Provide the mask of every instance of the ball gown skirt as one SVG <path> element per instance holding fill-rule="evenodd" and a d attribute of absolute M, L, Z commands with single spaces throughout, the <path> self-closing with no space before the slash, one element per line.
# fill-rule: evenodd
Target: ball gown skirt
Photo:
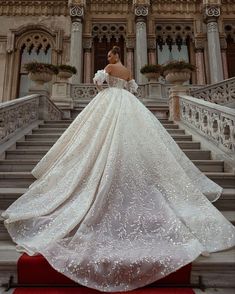
<path fill-rule="evenodd" d="M 77 117 L 55 144 L 32 171 L 37 180 L 32 184 L 26 193 L 12 204 L 3 214 L 6 226 L 12 238 L 17 244 L 17 249 L 31 255 L 42 254 L 55 269 L 80 284 L 105 292 L 126 291 L 146 285 L 164 277 L 191 262 L 204 252 L 214 252 L 232 247 L 235 243 L 235 229 L 211 203 L 217 199 L 221 193 L 221 188 L 202 174 L 185 155 L 154 115 L 131 93 L 125 89 L 127 83 L 123 80 L 109 76 L 102 72 L 97 76 L 104 76 L 110 87 L 100 92 Z"/>

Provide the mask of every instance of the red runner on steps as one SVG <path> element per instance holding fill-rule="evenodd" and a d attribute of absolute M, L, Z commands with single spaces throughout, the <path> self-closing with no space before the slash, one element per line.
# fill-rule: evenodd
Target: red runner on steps
<path fill-rule="evenodd" d="M 101 293 L 101 292 L 84 287 L 75 287 L 63 288 L 53 287 L 53 284 L 70 285 L 76 285 L 76 283 L 55 270 L 53 269 L 44 257 L 40 255 L 31 257 L 24 253 L 19 259 L 17 264 L 18 278 L 18 283 L 23 284 L 47 284 L 52 286 L 47 288 L 41 287 L 43 288 L 17 288 L 14 292 L 14 294 L 83 294 L 97 294 Z M 175 284 L 182 284 L 189 283 L 191 270 L 191 266 L 190 264 L 175 272 L 151 285 L 151 288 L 144 288 L 126 292 L 132 294 L 194 294 L 194 291 L 191 289 L 173 288 Z M 172 284 L 171 288 L 154 288 L 154 285 L 161 284 L 167 284 Z M 117 294 L 122 292 L 114 292 Z"/>

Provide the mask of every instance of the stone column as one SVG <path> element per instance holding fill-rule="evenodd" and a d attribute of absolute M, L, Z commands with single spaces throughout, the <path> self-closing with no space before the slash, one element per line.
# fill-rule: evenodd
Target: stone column
<path fill-rule="evenodd" d="M 126 63 L 127 67 L 131 72 L 133 78 L 135 78 L 134 73 L 134 54 L 135 40 L 132 38 L 127 38 L 126 43 L 126 49 L 127 47 L 126 56 Z"/>
<path fill-rule="evenodd" d="M 70 56 L 70 64 L 76 67 L 77 69 L 77 74 L 72 76 L 71 81 L 73 84 L 77 84 L 82 82 L 82 75 L 83 61 L 82 34 L 82 20 L 84 15 L 84 11 L 85 1 L 71 0 L 69 2 L 71 21 L 72 21 L 71 32 Z"/>
<path fill-rule="evenodd" d="M 225 37 L 221 39 L 220 38 L 221 50 L 221 56 L 222 60 L 223 70 L 224 79 L 228 79 L 229 75 L 228 74 L 227 54 L 226 52 L 227 48 L 227 42 L 225 38 Z"/>
<path fill-rule="evenodd" d="M 217 20 L 220 15 L 220 7 L 217 5 L 206 5 L 205 8 L 205 20 L 207 24 L 207 33 L 208 49 L 209 53 L 208 55 L 209 59 L 209 63 L 210 73 L 211 83 L 215 83 L 223 80 L 223 71 L 221 53 L 219 34 L 218 25 Z"/>
<path fill-rule="evenodd" d="M 200 85 L 204 85 L 205 83 L 205 72 L 204 61 L 204 57 L 203 50 L 199 49 L 196 49 L 195 58 L 196 56 L 196 68 L 197 84 Z"/>
<path fill-rule="evenodd" d="M 91 54 L 92 44 L 92 38 L 87 39 L 83 40 L 83 47 L 85 51 L 84 52 L 84 83 L 92 83 L 92 64 L 92 58 Z"/>
<path fill-rule="evenodd" d="M 152 64 L 156 64 L 156 38 L 151 39 L 153 38 L 149 39 L 148 40 L 148 60 L 149 62 L 147 63 Z"/>
<path fill-rule="evenodd" d="M 147 81 L 146 79 L 140 72 L 141 67 L 148 63 L 147 56 L 147 37 L 146 22 L 146 18 L 148 14 L 148 11 L 149 1 L 134 1 L 136 20 L 136 44 L 135 61 L 136 77 L 137 83 L 142 84 L 146 83 Z"/>

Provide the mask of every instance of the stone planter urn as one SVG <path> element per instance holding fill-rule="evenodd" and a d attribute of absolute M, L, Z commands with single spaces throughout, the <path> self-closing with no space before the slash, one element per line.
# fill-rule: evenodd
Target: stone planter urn
<path fill-rule="evenodd" d="M 185 82 L 187 82 L 190 78 L 191 74 L 191 70 L 190 69 L 186 69 L 178 70 L 174 69 L 176 70 L 169 70 L 166 72 L 164 72 L 165 78 L 168 83 L 176 85 L 181 85 Z"/>
<path fill-rule="evenodd" d="M 150 82 L 154 82 L 158 81 L 159 76 L 160 78 L 160 73 L 154 72 L 150 72 L 148 73 L 144 73 L 144 75 L 148 80 Z"/>
<path fill-rule="evenodd" d="M 53 73 L 51 72 L 39 72 L 33 73 L 31 72 L 28 74 L 29 78 L 30 79 L 36 83 L 37 85 L 41 85 L 42 86 L 46 83 L 52 80 L 52 77 Z"/>
<path fill-rule="evenodd" d="M 72 77 L 73 73 L 72 72 L 59 70 L 58 76 L 62 81 L 66 81 L 70 78 Z"/>

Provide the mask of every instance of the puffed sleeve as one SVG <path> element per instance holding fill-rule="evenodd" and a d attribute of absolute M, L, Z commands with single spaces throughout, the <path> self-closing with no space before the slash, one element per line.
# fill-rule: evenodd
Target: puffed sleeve
<path fill-rule="evenodd" d="M 133 79 L 129 81 L 128 80 L 127 86 L 127 90 L 132 93 L 135 94 L 133 93 L 137 93 L 138 86 L 134 79 Z"/>
<path fill-rule="evenodd" d="M 106 79 L 108 74 L 104 71 L 106 70 L 98 70 L 95 75 L 93 79 L 93 83 L 98 85 L 101 86 L 104 82 Z"/>

